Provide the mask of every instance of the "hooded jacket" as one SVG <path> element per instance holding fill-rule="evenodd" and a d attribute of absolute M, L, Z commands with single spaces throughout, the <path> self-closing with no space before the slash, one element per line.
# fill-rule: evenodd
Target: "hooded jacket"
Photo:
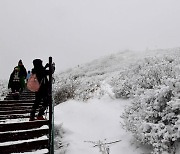
<path fill-rule="evenodd" d="M 40 87 L 40 91 L 47 91 L 48 89 L 48 82 L 47 75 L 49 74 L 49 70 L 46 70 L 46 67 L 43 67 L 42 62 L 42 60 L 40 59 L 37 59 L 33 60 L 34 69 L 33 67 L 32 71 L 32 74 L 36 74 L 36 76 L 38 80 L 41 85 Z"/>

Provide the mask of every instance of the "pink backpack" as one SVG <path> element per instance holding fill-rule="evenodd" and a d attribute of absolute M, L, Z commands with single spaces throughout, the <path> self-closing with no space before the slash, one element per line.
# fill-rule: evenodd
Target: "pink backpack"
<path fill-rule="evenodd" d="M 40 83 L 39 83 L 37 78 L 36 75 L 37 74 L 31 74 L 30 78 L 28 79 L 27 86 L 28 89 L 33 92 L 37 92 L 38 91 L 40 87 Z"/>

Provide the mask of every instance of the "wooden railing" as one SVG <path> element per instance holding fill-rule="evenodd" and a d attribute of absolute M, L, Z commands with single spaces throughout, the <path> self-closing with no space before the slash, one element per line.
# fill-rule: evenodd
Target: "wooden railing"
<path fill-rule="evenodd" d="M 50 154 L 54 154 L 54 105 L 52 99 L 52 73 L 54 72 L 53 68 L 54 70 L 52 63 L 52 57 L 49 57 L 49 152 Z"/>

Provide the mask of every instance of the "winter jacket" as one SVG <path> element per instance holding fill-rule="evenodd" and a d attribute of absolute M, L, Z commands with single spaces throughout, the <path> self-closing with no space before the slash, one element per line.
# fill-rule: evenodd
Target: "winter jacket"
<path fill-rule="evenodd" d="M 45 67 L 43 67 L 42 62 L 40 59 L 35 59 L 33 62 L 34 68 L 32 70 L 32 74 L 36 74 L 36 76 L 40 84 L 40 88 L 38 92 L 40 92 L 46 94 L 48 93 L 48 82 L 49 84 L 47 77 L 48 74 L 49 76 L 49 70 L 46 70 L 47 66 L 48 67 L 47 63 Z"/>
<path fill-rule="evenodd" d="M 12 88 L 14 86 L 14 82 L 15 82 L 18 83 L 16 82 L 20 83 L 20 78 L 19 71 L 15 71 L 15 69 L 14 69 L 10 76 L 8 84 L 8 88 Z M 20 68 L 16 67 L 14 68 L 18 68 L 18 69 Z"/>
<path fill-rule="evenodd" d="M 25 87 L 25 81 L 27 74 L 26 67 L 25 69 L 24 65 L 18 65 L 18 66 L 20 70 L 19 74 L 21 86 L 24 90 Z"/>

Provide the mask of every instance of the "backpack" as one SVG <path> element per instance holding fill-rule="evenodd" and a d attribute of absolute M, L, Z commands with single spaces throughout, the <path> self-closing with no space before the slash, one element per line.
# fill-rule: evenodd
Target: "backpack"
<path fill-rule="evenodd" d="M 33 92 L 37 92 L 39 90 L 40 86 L 40 84 L 36 76 L 36 74 L 31 74 L 30 78 L 28 79 L 27 86 L 28 89 Z"/>
<path fill-rule="evenodd" d="M 13 78 L 13 80 L 11 81 L 16 82 L 20 82 L 19 73 L 20 72 L 15 72 Z"/>

